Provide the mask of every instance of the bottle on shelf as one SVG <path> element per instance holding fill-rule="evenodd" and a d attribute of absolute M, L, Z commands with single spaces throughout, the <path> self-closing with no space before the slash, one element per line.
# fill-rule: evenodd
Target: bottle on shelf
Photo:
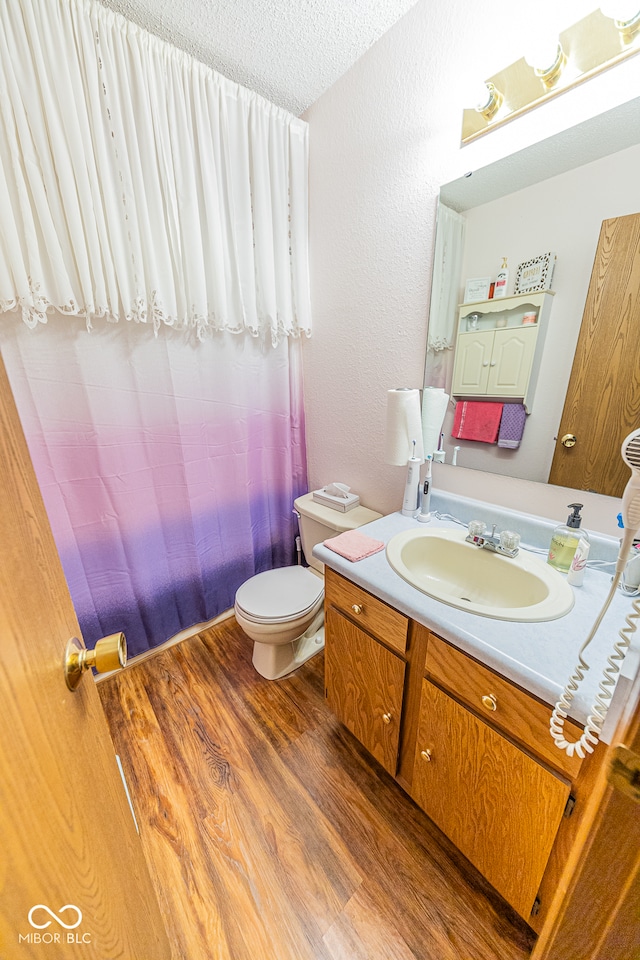
<path fill-rule="evenodd" d="M 507 257 L 503 257 L 501 266 L 496 278 L 493 298 L 501 298 L 506 296 L 507 292 L 509 277 L 509 271 L 507 263 Z"/>

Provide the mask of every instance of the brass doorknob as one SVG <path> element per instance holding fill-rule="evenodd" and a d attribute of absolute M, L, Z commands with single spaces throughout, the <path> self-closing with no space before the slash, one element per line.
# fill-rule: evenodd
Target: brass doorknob
<path fill-rule="evenodd" d="M 355 615 L 359 616 L 363 612 L 363 608 L 362 605 L 358 604 L 353 604 L 352 606 L 352 610 Z"/>
<path fill-rule="evenodd" d="M 497 708 L 497 699 L 493 693 L 488 695 L 482 696 L 481 701 L 485 708 L 491 711 L 495 711 Z"/>
<path fill-rule="evenodd" d="M 390 713 L 386 713 L 382 715 L 382 719 L 385 724 L 390 724 L 392 720 L 392 716 Z"/>
<path fill-rule="evenodd" d="M 431 762 L 432 756 L 432 752 L 430 749 L 426 749 L 422 751 L 420 755 L 422 759 L 428 762 Z"/>
<path fill-rule="evenodd" d="M 98 640 L 93 650 L 86 649 L 78 638 L 72 638 L 68 641 L 65 652 L 64 671 L 67 687 L 72 691 L 76 690 L 84 673 L 93 667 L 99 674 L 125 667 L 127 658 L 126 636 L 121 632 Z"/>
<path fill-rule="evenodd" d="M 561 444 L 566 447 L 569 448 L 573 447 L 576 443 L 577 439 L 574 435 L 570 434 L 565 434 L 561 439 Z"/>

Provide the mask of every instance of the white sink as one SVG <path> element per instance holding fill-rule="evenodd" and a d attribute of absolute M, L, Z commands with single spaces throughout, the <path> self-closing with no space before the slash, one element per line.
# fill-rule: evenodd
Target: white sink
<path fill-rule="evenodd" d="M 573 590 L 562 576 L 543 560 L 521 550 L 514 559 L 465 542 L 466 532 L 442 528 L 406 530 L 393 536 L 385 548 L 388 562 L 399 575 L 414 587 L 427 595 L 457 608 L 495 619 L 528 622 L 551 620 L 564 616 L 572 609 L 574 602 Z"/>

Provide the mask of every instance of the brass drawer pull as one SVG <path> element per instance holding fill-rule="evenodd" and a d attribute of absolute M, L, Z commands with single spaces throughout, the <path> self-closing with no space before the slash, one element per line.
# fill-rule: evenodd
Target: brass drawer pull
<path fill-rule="evenodd" d="M 494 694 L 482 696 L 481 701 L 484 707 L 489 710 L 493 711 L 497 710 L 497 700 Z"/>
<path fill-rule="evenodd" d="M 354 614 L 358 615 L 362 614 L 363 610 L 363 609 L 362 605 L 358 604 L 353 604 L 351 609 L 354 613 Z"/>
<path fill-rule="evenodd" d="M 382 719 L 385 724 L 390 724 L 392 721 L 392 716 L 390 713 L 386 713 L 382 715 Z"/>
<path fill-rule="evenodd" d="M 431 762 L 432 756 L 432 752 L 429 748 L 425 750 L 421 751 L 420 756 L 426 761 Z"/>

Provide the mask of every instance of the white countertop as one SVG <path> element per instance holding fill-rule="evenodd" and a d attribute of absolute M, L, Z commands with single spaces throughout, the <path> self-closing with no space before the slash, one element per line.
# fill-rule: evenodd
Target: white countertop
<path fill-rule="evenodd" d="M 587 569 L 582 587 L 573 587 L 576 603 L 568 614 L 556 620 L 534 623 L 495 620 L 455 608 L 427 596 L 403 580 L 390 566 L 383 551 L 356 562 L 350 562 L 322 544 L 312 551 L 316 557 L 331 568 L 408 616 L 433 630 L 437 634 L 550 705 L 555 705 L 576 665 L 578 653 L 598 614 L 610 588 L 613 565 L 599 570 Z M 628 615 L 632 610 L 632 600 L 618 591 L 584 657 L 590 668 L 573 701 L 571 717 L 581 723 L 585 722 L 598 689 L 604 667 Z M 360 528 L 361 532 L 386 544 L 397 532 L 417 527 L 462 529 L 454 521 L 433 517 L 427 526 L 396 512 Z M 640 634 L 636 633 L 622 669 L 622 676 L 634 676 L 640 660 Z M 528 543 L 536 543 L 536 537 L 531 535 L 533 518 L 523 515 L 520 530 L 512 513 L 507 524 L 501 525 L 529 534 Z M 478 503 L 461 498 L 458 504 L 450 498 L 444 504 L 446 511 L 465 521 L 463 506 Z M 602 549 L 615 559 L 617 552 L 617 541 L 600 537 Z M 601 738 L 606 742 L 617 709 L 616 697 Z M 554 525 L 543 520 L 542 538 Z M 481 504 L 474 510 L 480 520 L 486 518 Z"/>

